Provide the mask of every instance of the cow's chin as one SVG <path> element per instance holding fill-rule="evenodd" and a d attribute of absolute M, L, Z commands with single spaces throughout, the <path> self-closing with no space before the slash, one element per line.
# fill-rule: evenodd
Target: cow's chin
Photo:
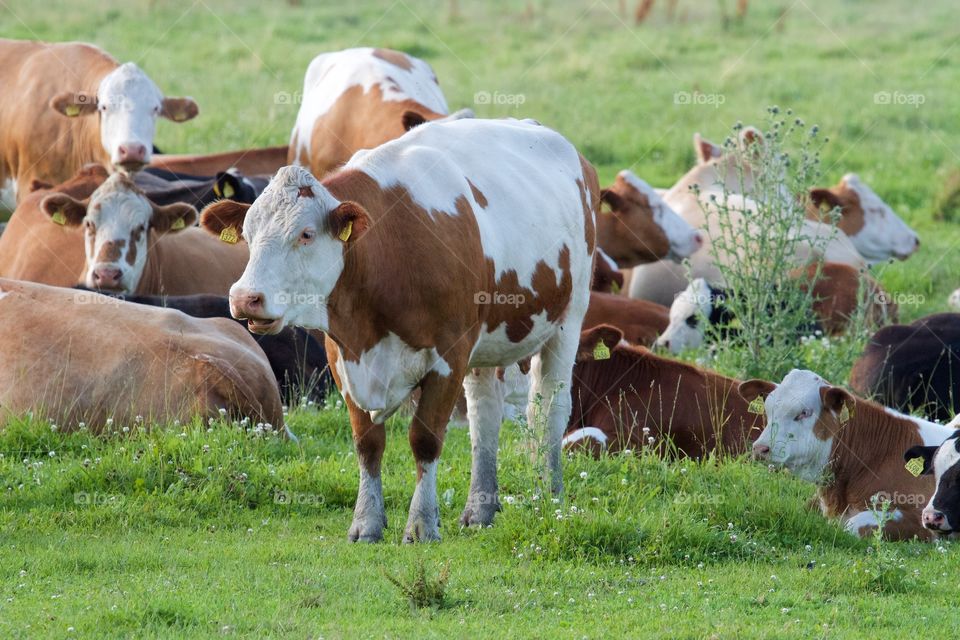
<path fill-rule="evenodd" d="M 284 326 L 284 320 L 282 317 L 273 319 L 259 319 L 247 318 L 248 330 L 252 333 L 260 335 L 274 335 L 280 332 Z"/>

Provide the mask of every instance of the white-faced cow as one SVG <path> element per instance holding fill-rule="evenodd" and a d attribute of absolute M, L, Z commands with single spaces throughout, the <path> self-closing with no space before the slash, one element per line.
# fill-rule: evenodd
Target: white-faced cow
<path fill-rule="evenodd" d="M 960 532 L 960 429 L 938 446 L 916 446 L 904 452 L 904 459 L 909 464 L 918 458 L 922 461 L 922 475 L 934 475 L 934 492 L 921 514 L 922 525 L 939 536 L 956 537 Z M 956 419 L 948 426 L 955 426 Z"/>
<path fill-rule="evenodd" d="M 889 539 L 931 538 L 930 532 L 921 526 L 921 509 L 933 491 L 933 482 L 927 477 L 917 477 L 904 467 L 903 452 L 916 445 L 937 446 L 953 432 L 952 428 L 908 416 L 854 396 L 842 388 L 833 386 L 811 371 L 792 370 L 779 385 L 757 379 L 745 382 L 738 389 L 747 402 L 763 396 L 767 425 L 752 447 L 755 458 L 785 467 L 796 476 L 816 484 L 822 513 L 829 518 L 838 518 L 851 534 L 868 536 L 881 524 L 878 517 L 884 501 L 889 504 L 889 520 L 885 522 L 883 534 Z"/>
<path fill-rule="evenodd" d="M 134 63 L 119 64 L 114 58 L 95 46 L 81 43 L 56 44 L 0 39 L 0 86 L 4 87 L 5 96 L 0 105 L 0 187 L 9 189 L 8 206 L 23 199 L 33 178 L 57 183 L 71 178 L 84 164 L 96 162 L 134 172 L 150 162 L 157 118 L 163 117 L 179 123 L 197 116 L 198 106 L 191 98 L 166 98 L 150 78 Z"/>
<path fill-rule="evenodd" d="M 804 278 L 807 283 L 815 277 L 811 295 L 812 310 L 816 319 L 816 325 L 809 328 L 828 335 L 839 335 L 845 332 L 852 319 L 863 309 L 865 320 L 873 326 L 897 320 L 897 306 L 874 279 L 845 264 L 825 262 L 819 270 L 815 264 L 794 272 L 795 276 Z M 677 354 L 687 349 L 699 348 L 704 343 L 709 327 L 715 327 L 716 335 L 722 338 L 736 331 L 736 317 L 729 300 L 736 293 L 729 288 L 712 286 L 704 278 L 696 278 L 677 296 L 669 311 L 669 325 L 657 340 L 657 345 Z M 771 313 L 777 313 L 775 301 L 769 308 Z"/>
<path fill-rule="evenodd" d="M 423 122 L 444 117 L 449 109 L 433 71 L 428 63 L 401 52 L 387 49 L 354 48 L 317 55 L 310 64 L 305 76 L 301 103 L 288 151 L 288 163 L 306 167 L 316 176 L 321 177 L 348 160 L 358 150 L 372 148 L 400 136 L 411 127 Z"/>
<path fill-rule="evenodd" d="M 202 224 L 215 233 L 240 225 L 252 251 L 249 265 L 230 293 L 234 316 L 248 318 L 251 331 L 270 333 L 290 323 L 325 331 L 331 367 L 349 408 L 360 466 L 360 486 L 350 540 L 380 540 L 386 522 L 379 469 L 385 438 L 383 423 L 417 386 L 422 392 L 409 432 L 418 477 L 405 534 L 407 540 L 439 539 L 439 518 L 436 492 L 437 466 L 447 424 L 462 385 L 467 398 L 473 454 L 471 485 L 462 523 L 489 525 L 497 508 L 496 454 L 502 407 L 495 370 L 535 355 L 531 371 L 531 394 L 543 403 L 528 410 L 529 421 L 543 430 L 553 490 L 561 492 L 560 441 L 570 413 L 570 381 L 582 321 L 588 305 L 599 194 L 596 173 L 569 142 L 555 132 L 532 121 L 466 119 L 429 123 L 373 150 L 358 152 L 343 169 L 320 182 L 299 166 L 281 169 L 251 208 L 221 201 L 203 212 Z"/>

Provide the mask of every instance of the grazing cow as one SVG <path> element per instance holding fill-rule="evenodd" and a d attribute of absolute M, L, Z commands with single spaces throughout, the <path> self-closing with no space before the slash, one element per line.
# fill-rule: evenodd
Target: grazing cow
<path fill-rule="evenodd" d="M 31 283 L 0 279 L 0 318 L 7 327 L 17 326 L 17 331 L 4 331 L 0 339 L 0 423 L 30 411 L 49 419 L 68 431 L 83 423 L 96 433 L 113 423 L 115 429 L 126 426 L 146 425 L 220 416 L 223 409 L 230 418 L 246 417 L 282 429 L 283 418 L 279 392 L 268 362 L 254 340 L 234 322 L 220 318 L 207 319 L 193 318 L 177 311 L 132 304 L 91 293 Z"/>
<path fill-rule="evenodd" d="M 584 329 L 602 325 L 610 325 L 621 331 L 624 340 L 633 345 L 652 346 L 659 336 L 669 325 L 669 308 L 644 300 L 631 299 L 620 295 L 591 291 L 588 309 L 583 324 Z"/>
<path fill-rule="evenodd" d="M 616 263 L 598 247 L 595 253 L 595 260 L 593 276 L 591 287 L 591 291 L 610 293 L 619 293 L 622 289 L 624 282 L 623 274 L 619 271 Z"/>
<path fill-rule="evenodd" d="M 833 386 L 814 373 L 806 370 L 792 370 L 779 385 L 761 380 L 750 380 L 740 385 L 739 392 L 747 402 L 763 396 L 767 425 L 753 446 L 754 457 L 785 467 L 796 476 L 816 484 L 821 510 L 825 517 L 839 519 L 849 533 L 863 537 L 870 535 L 880 524 L 878 517 L 881 501 L 890 503 L 889 519 L 883 526 L 883 536 L 895 540 L 932 537 L 920 524 L 920 511 L 934 490 L 930 478 L 916 477 L 903 467 L 902 453 L 914 445 L 939 445 L 953 432 L 952 428 L 908 416 L 852 395 L 842 388 Z"/>
<path fill-rule="evenodd" d="M 917 412 L 939 420 L 949 420 L 960 411 L 960 313 L 941 313 L 920 319 L 908 325 L 894 325 L 882 328 L 871 337 L 859 359 L 854 363 L 850 377 L 850 386 L 855 392 L 902 411 Z"/>
<path fill-rule="evenodd" d="M 818 323 L 811 329 L 820 330 L 827 335 L 840 335 L 844 332 L 863 304 L 866 321 L 874 325 L 880 325 L 888 321 L 896 321 L 897 311 L 896 305 L 875 280 L 847 265 L 839 263 L 824 263 L 813 285 L 812 309 Z M 669 325 L 657 340 L 657 345 L 677 354 L 685 350 L 698 348 L 703 344 L 706 334 L 706 326 L 718 326 L 720 338 L 737 331 L 729 326 L 737 318 L 727 302 L 734 292 L 726 288 L 711 286 L 702 278 L 697 278 L 675 299 L 669 311 Z M 808 283 L 817 275 L 817 265 L 813 264 L 795 273 L 796 277 L 804 277 Z M 770 313 L 776 313 L 775 302 Z"/>
<path fill-rule="evenodd" d="M 383 424 L 416 386 L 422 393 L 408 434 L 419 474 L 404 539 L 438 540 L 437 465 L 447 424 L 462 386 L 466 393 L 473 452 L 471 486 L 461 523 L 489 525 L 497 508 L 496 454 L 502 408 L 495 370 L 533 356 L 530 396 L 543 398 L 544 412 L 528 409 L 529 422 L 544 430 L 553 490 L 561 492 L 560 442 L 570 411 L 570 377 L 582 321 L 588 305 L 599 194 L 596 173 L 569 142 L 555 132 L 532 121 L 463 119 L 429 123 L 373 150 L 357 153 L 343 169 L 320 182 L 301 167 L 284 167 L 250 208 L 225 201 L 206 208 L 201 223 L 213 232 L 240 225 L 251 249 L 250 263 L 230 292 L 233 316 L 248 319 L 251 331 L 269 333 L 291 323 L 327 332 L 327 355 L 350 412 L 360 467 L 360 487 L 350 540 L 380 540 L 385 516 L 379 469 L 385 435 Z"/>
<path fill-rule="evenodd" d="M 904 452 L 904 459 L 909 463 L 919 457 L 923 464 L 922 475 L 934 475 L 934 492 L 921 514 L 921 522 L 924 527 L 939 536 L 956 537 L 960 532 L 960 430 L 957 430 L 938 446 L 915 446 Z"/>
<path fill-rule="evenodd" d="M 186 204 L 156 205 L 150 202 L 126 175 L 117 172 L 104 180 L 87 198 L 80 199 L 68 191 L 54 192 L 37 191 L 42 197 L 37 207 L 47 228 L 56 241 L 49 245 L 37 242 L 18 250 L 32 258 L 27 262 L 34 263 L 50 253 L 53 247 L 76 243 L 85 256 L 78 266 L 68 263 L 72 256 L 60 254 L 46 266 L 55 276 L 40 282 L 74 285 L 79 281 L 92 288 L 128 293 L 182 295 L 201 293 L 226 294 L 231 284 L 243 270 L 249 254 L 244 243 L 229 244 L 220 242 L 193 226 L 197 216 L 196 209 Z M 23 204 L 30 210 L 35 204 L 28 198 Z M 20 273 L 3 273 L 8 277 L 21 277 Z"/>
<path fill-rule="evenodd" d="M 247 176 L 270 176 L 287 163 L 288 145 L 248 149 L 208 154 L 159 154 L 154 156 L 149 166 L 156 169 L 191 175 L 209 176 L 234 169 Z"/>
<path fill-rule="evenodd" d="M 674 297 L 686 287 L 690 278 L 701 277 L 712 283 L 724 284 L 711 244 L 715 238 L 727 236 L 741 226 L 750 224 L 751 215 L 758 206 L 749 196 L 755 187 L 757 170 L 743 159 L 743 154 L 729 153 L 696 134 L 693 140 L 698 163 L 664 195 L 664 199 L 689 224 L 705 233 L 704 248 L 692 256 L 689 274 L 682 266 L 664 262 L 636 267 L 630 277 L 629 296 L 671 305 Z M 844 263 L 861 270 L 869 264 L 859 252 L 851 238 L 829 225 L 814 219 L 798 220 L 795 232 L 798 236 L 795 260 L 799 264 L 806 264 L 812 258 L 822 258 L 826 261 Z M 894 223 L 882 223 L 888 217 L 895 217 L 891 211 L 881 216 L 863 216 L 864 225 L 858 233 L 864 246 L 873 246 L 873 256 L 881 255 L 880 245 L 866 240 L 883 234 Z M 762 137 L 756 129 L 747 128 L 740 132 L 740 147 L 748 151 L 753 144 L 762 144 Z M 750 248 L 743 245 L 737 253 L 721 256 L 724 261 L 737 259 Z M 784 185 L 780 195 L 785 207 L 795 207 Z M 887 257 L 893 256 L 894 244 L 888 244 Z M 845 228 L 854 229 L 852 223 Z"/>
<path fill-rule="evenodd" d="M 372 148 L 399 137 L 416 124 L 445 117 L 449 109 L 434 73 L 428 63 L 398 51 L 369 48 L 354 48 L 319 55 L 312 60 L 305 75 L 301 104 L 289 147 L 287 163 L 307 167 L 314 175 L 321 178 L 333 169 L 345 163 L 358 150 Z"/>
<path fill-rule="evenodd" d="M 96 46 L 80 43 L 51 44 L 40 42 L 0 39 L 0 86 L 4 87 L 7 97 L 0 105 L 0 187 L 13 188 L 17 203 L 27 194 L 31 180 L 37 178 L 57 183 L 68 179 L 87 163 L 96 162 L 135 172 L 150 162 L 157 117 L 163 117 L 178 123 L 197 116 L 198 106 L 191 98 L 166 98 L 147 75 L 133 63 L 121 64 Z"/>
<path fill-rule="evenodd" d="M 704 244 L 702 234 L 687 223 L 645 182 L 628 170 L 623 170 L 617 176 L 613 185 L 601 191 L 602 208 L 597 220 L 598 247 L 622 269 L 666 259 L 678 262 L 690 256 Z"/>
<path fill-rule="evenodd" d="M 675 454 L 699 458 L 714 452 L 735 455 L 746 451 L 752 435 L 762 429 L 762 417 L 749 413 L 747 403 L 736 393 L 739 381 L 681 362 L 660 357 L 646 349 L 621 342 L 623 334 L 616 328 L 602 325 L 583 331 L 573 376 L 573 410 L 564 443 L 568 447 L 585 447 L 595 452 L 603 450 L 612 452 L 653 446 L 661 455 Z"/>
<path fill-rule="evenodd" d="M 295 402 L 298 397 L 304 396 L 316 402 L 323 402 L 334 385 L 328 369 L 322 334 L 318 335 L 296 327 L 287 327 L 275 335 L 252 335 L 265 354 L 279 386 L 281 398 L 289 402 Z M 128 295 L 106 292 L 104 294 L 132 303 L 178 310 L 191 316 L 201 318 L 231 318 L 228 297 L 203 294 L 184 296 L 162 296 Z M 244 321 L 233 320 L 244 327 Z M 94 291 L 77 286 L 78 290 Z M 80 295 L 75 298 L 80 302 Z"/>

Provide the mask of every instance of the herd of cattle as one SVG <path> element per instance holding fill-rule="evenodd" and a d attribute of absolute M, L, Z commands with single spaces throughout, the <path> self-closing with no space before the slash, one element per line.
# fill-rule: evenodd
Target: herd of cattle
<path fill-rule="evenodd" d="M 960 530 L 960 431 L 898 411 L 950 419 L 960 406 L 952 373 L 960 334 L 960 315 L 942 314 L 879 329 L 851 374 L 852 394 L 808 371 L 793 371 L 781 382 L 739 381 L 651 351 L 682 352 L 716 334 L 704 326 L 730 324 L 729 291 L 708 245 L 717 232 L 719 200 L 737 201 L 723 224 L 749 226 L 755 170 L 746 157 L 694 136 L 696 163 L 671 189 L 655 189 L 627 169 L 603 189 L 592 166 L 563 136 L 533 120 L 479 120 L 467 109 L 451 115 L 431 66 L 400 51 L 360 48 L 318 55 L 307 69 L 301 103 L 289 146 L 202 155 L 162 155 L 153 146 L 157 118 L 183 122 L 200 113 L 192 98 L 168 98 L 136 64 L 120 64 L 96 46 L 0 40 L 0 78 L 10 98 L 0 103 L 0 183 L 3 205 L 13 213 L 0 239 L 0 314 L 14 330 L 4 332 L 0 354 L 0 421 L 32 411 L 68 428 L 110 432 L 112 426 L 225 416 L 285 434 L 283 403 L 305 394 L 322 399 L 336 384 L 348 409 L 360 467 L 360 483 L 350 540 L 379 541 L 386 523 L 380 471 L 386 420 L 414 396 L 409 438 L 418 473 L 404 539 L 438 540 L 437 463 L 452 415 L 465 410 L 473 451 L 470 489 L 461 523 L 488 526 L 497 510 L 497 453 L 500 424 L 515 406 L 537 430 L 554 491 L 562 491 L 561 454 L 565 446 L 594 452 L 651 449 L 664 455 L 753 454 L 816 484 L 822 512 L 861 536 L 881 525 L 890 539 L 927 538 Z M 814 312 L 825 335 L 841 334 L 862 303 L 877 326 L 897 321 L 897 306 L 863 270 L 872 263 L 911 256 L 920 239 L 861 178 L 849 173 L 836 186 L 781 196 L 808 202 L 806 216 L 797 220 L 796 278 L 813 281 Z M 746 127 L 738 136 L 741 149 L 764 142 L 759 131 Z M 891 518 L 878 521 L 875 495 L 892 496 Z"/>

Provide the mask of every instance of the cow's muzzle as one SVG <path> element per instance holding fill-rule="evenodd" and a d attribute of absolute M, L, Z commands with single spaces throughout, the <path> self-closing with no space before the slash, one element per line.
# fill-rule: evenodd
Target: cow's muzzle
<path fill-rule="evenodd" d="M 277 334 L 283 327 L 283 318 L 274 318 L 267 315 L 265 309 L 265 297 L 263 293 L 242 290 L 230 293 L 229 299 L 231 315 L 238 320 L 247 320 L 248 330 L 253 333 L 265 335 Z"/>

